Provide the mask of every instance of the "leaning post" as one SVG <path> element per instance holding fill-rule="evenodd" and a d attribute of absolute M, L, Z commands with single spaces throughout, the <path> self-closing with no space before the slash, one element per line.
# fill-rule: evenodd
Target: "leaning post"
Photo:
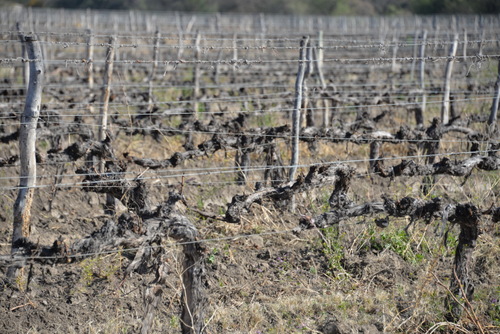
<path fill-rule="evenodd" d="M 30 236 L 30 223 L 31 209 L 36 181 L 36 159 L 35 154 L 37 121 L 39 117 L 41 104 L 44 72 L 41 49 L 36 36 L 32 35 L 27 35 L 22 38 L 25 45 L 30 63 L 29 80 L 24 111 L 21 117 L 21 121 L 19 133 L 20 173 L 19 191 L 13 209 L 13 225 L 12 246 L 11 250 L 12 256 L 20 252 L 24 240 Z M 17 274 L 18 266 L 13 265 L 8 270 L 7 277 L 12 280 Z"/>
<path fill-rule="evenodd" d="M 98 140 L 101 142 L 107 139 L 107 129 L 108 111 L 110 95 L 110 87 L 112 78 L 114 57 L 115 53 L 115 49 L 116 37 L 112 36 L 109 41 L 109 45 L 107 51 L 104 78 L 102 92 L 102 105 L 99 119 L 98 130 Z M 106 212 L 114 212 L 114 207 L 115 199 L 110 194 L 106 194 Z M 98 171 L 103 174 L 105 167 L 105 163 L 103 159 L 99 160 Z"/>

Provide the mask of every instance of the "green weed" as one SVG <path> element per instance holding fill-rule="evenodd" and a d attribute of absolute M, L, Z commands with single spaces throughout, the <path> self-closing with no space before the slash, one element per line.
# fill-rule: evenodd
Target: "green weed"
<path fill-rule="evenodd" d="M 403 230 L 396 230 L 392 231 L 382 232 L 378 237 L 374 235 L 371 238 L 371 244 L 372 248 L 381 251 L 388 249 L 392 251 L 400 256 L 406 261 L 413 264 L 420 263 L 425 258 L 424 254 L 414 252 L 411 246 L 410 236 Z"/>
<path fill-rule="evenodd" d="M 342 265 L 342 261 L 344 258 L 344 251 L 342 243 L 341 237 L 338 226 L 330 226 L 321 230 L 323 237 L 321 243 L 321 249 L 327 260 L 328 264 L 328 274 L 334 276 L 336 272 L 345 272 L 345 271 Z"/>

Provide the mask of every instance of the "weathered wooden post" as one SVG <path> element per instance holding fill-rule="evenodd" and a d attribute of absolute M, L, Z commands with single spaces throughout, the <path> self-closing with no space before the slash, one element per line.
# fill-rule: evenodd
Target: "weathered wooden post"
<path fill-rule="evenodd" d="M 315 56 L 315 62 L 321 86 L 323 90 L 326 89 L 326 83 L 324 77 L 323 71 L 324 57 L 324 48 L 323 35 L 323 31 L 321 30 L 318 34 L 318 43 L 317 48 L 314 48 L 313 52 Z"/>
<path fill-rule="evenodd" d="M 33 35 L 23 36 L 29 60 L 30 70 L 29 81 L 24 111 L 22 115 L 19 133 L 20 173 L 19 192 L 13 208 L 13 229 L 11 253 L 14 255 L 20 251 L 24 239 L 29 237 L 30 233 L 30 225 L 31 209 L 36 181 L 36 160 L 35 156 L 37 123 L 40 112 L 44 72 L 41 49 L 37 41 L 37 37 Z M 8 269 L 7 277 L 12 280 L 16 275 L 18 267 L 14 265 Z"/>
<path fill-rule="evenodd" d="M 315 46 L 313 49 L 313 61 L 316 65 L 316 69 L 318 73 L 318 76 L 321 87 L 320 95 L 315 99 L 314 105 L 316 110 L 322 110 L 322 126 L 326 128 L 329 124 L 329 117 L 328 100 L 326 97 L 326 88 L 327 88 L 323 73 L 322 68 L 319 63 L 318 52 Z"/>
<path fill-rule="evenodd" d="M 201 50 L 200 45 L 201 39 L 201 35 L 198 31 L 196 34 L 195 41 L 194 58 L 195 62 L 193 70 L 193 95 L 192 97 L 194 109 L 194 114 L 197 115 L 199 108 L 199 104 L 197 100 L 200 94 L 200 70 L 201 72 L 200 59 Z"/>
<path fill-rule="evenodd" d="M 392 41 L 393 45 L 392 53 L 391 70 L 392 73 L 396 72 L 397 66 L 396 67 L 397 61 L 397 54 L 399 47 L 399 38 L 398 34 L 394 34 L 393 37 Z M 393 84 L 393 79 L 392 82 Z"/>
<path fill-rule="evenodd" d="M 116 36 L 111 36 L 109 42 L 105 64 L 105 69 L 103 85 L 102 90 L 102 105 L 99 119 L 98 132 L 98 140 L 102 141 L 106 139 L 106 135 L 108 114 L 108 110 L 110 95 L 110 86 L 112 78 L 113 70 L 113 64 L 114 60 L 115 50 Z M 100 172 L 103 172 L 102 167 Z"/>
<path fill-rule="evenodd" d="M 307 63 L 307 49 L 309 46 L 309 36 L 304 36 L 300 43 L 299 62 L 298 71 L 295 86 L 295 96 L 294 107 L 292 117 L 292 152 L 289 174 L 289 180 L 294 181 L 299 161 L 299 140 L 301 125 L 301 109 L 303 101 L 304 89 L 304 80 L 306 71 L 308 66 Z M 292 196 L 290 203 L 290 209 L 293 213 L 296 208 L 295 196 Z"/>
<path fill-rule="evenodd" d="M 147 111 L 150 112 L 153 110 L 153 105 L 154 107 L 153 100 L 153 83 L 157 67 L 159 50 L 160 38 L 160 34 L 159 30 L 156 30 L 155 35 L 154 42 L 153 57 L 153 61 L 151 71 L 149 78 L 148 99 L 148 106 Z"/>
<path fill-rule="evenodd" d="M 424 123 L 424 115 L 426 108 L 426 102 L 425 79 L 425 49 L 427 37 L 427 30 L 424 30 L 422 33 L 420 49 L 419 53 L 420 63 L 419 75 L 421 94 L 421 103 L 420 108 L 416 108 L 415 117 L 417 126 L 422 126 Z"/>
<path fill-rule="evenodd" d="M 176 23 L 178 32 L 178 51 L 177 58 L 180 59 L 182 58 L 184 46 L 183 48 L 183 38 L 184 40 L 183 33 L 183 29 L 181 19 L 179 12 L 176 12 L 175 15 L 176 19 Z"/>
<path fill-rule="evenodd" d="M 232 48 L 233 46 L 233 59 L 234 63 L 233 66 L 233 71 L 236 71 L 237 67 L 238 55 L 238 50 L 237 43 L 238 45 L 237 35 L 235 32 L 233 35 Z"/>
<path fill-rule="evenodd" d="M 414 80 L 414 75 L 418 53 L 418 47 L 419 35 L 418 28 L 421 24 L 421 18 L 417 17 L 414 19 L 416 20 L 415 25 L 415 33 L 413 41 L 414 41 L 413 53 L 413 57 L 411 65 L 410 76 L 410 81 L 413 82 Z"/>
<path fill-rule="evenodd" d="M 264 43 L 264 41 L 263 41 L 266 35 L 267 29 L 265 22 L 265 17 L 263 13 L 260 13 L 259 16 L 260 35 L 260 37 L 261 41 L 262 39 L 262 43 Z"/>
<path fill-rule="evenodd" d="M 441 123 L 444 125 L 448 124 L 449 120 L 450 108 L 450 97 L 451 83 L 451 79 L 453 68 L 454 58 L 456 54 L 458 43 L 458 34 L 455 34 L 453 42 L 450 48 L 449 57 L 446 68 L 444 88 L 442 104 L 441 113 Z"/>
<path fill-rule="evenodd" d="M 87 81 L 89 89 L 92 90 L 94 85 L 93 66 L 94 43 L 94 38 L 92 32 L 90 28 L 86 30 L 87 34 L 87 57 L 86 55 L 87 63 Z"/>
<path fill-rule="evenodd" d="M 307 79 L 314 73 L 313 60 L 313 48 L 311 44 L 310 39 L 306 45 L 306 67 L 305 71 L 302 85 L 303 93 L 302 92 L 303 100 L 303 110 L 305 110 L 305 126 L 314 126 L 314 121 L 313 112 L 310 106 L 310 102 L 308 92 Z"/>
<path fill-rule="evenodd" d="M 490 134 L 491 134 L 495 131 L 496 131 L 497 126 L 496 121 L 497 123 L 497 115 L 499 106 L 500 96 L 500 59 L 499 57 L 498 64 L 498 72 L 497 79 L 495 85 L 495 92 L 493 102 L 491 107 L 490 114 L 488 121 L 488 125 Z"/>
<path fill-rule="evenodd" d="M 466 77 L 468 74 L 468 70 L 467 51 L 467 47 L 468 41 L 467 28 L 464 28 L 463 31 L 463 36 L 464 40 L 463 45 L 463 60 Z"/>
<path fill-rule="evenodd" d="M 22 26 L 20 22 L 16 22 L 16 28 L 18 32 L 18 37 L 21 43 L 22 47 L 22 57 L 25 58 L 27 57 L 27 53 L 26 46 L 24 42 L 24 34 L 22 31 Z M 30 70 L 30 66 L 29 62 L 24 62 L 22 71 L 24 84 L 26 90 L 28 89 L 30 77 L 29 70 Z"/>
<path fill-rule="evenodd" d="M 221 24 L 221 18 L 220 13 L 216 13 L 216 26 L 215 28 L 220 37 L 220 47 L 217 56 L 217 61 L 214 66 L 213 75 L 213 80 L 215 84 L 219 84 L 220 66 L 224 48 L 224 37 Z"/>
<path fill-rule="evenodd" d="M 303 96 L 303 83 L 305 74 L 306 66 L 306 48 L 309 41 L 309 37 L 305 36 L 301 41 L 300 46 L 300 53 L 298 71 L 295 86 L 295 96 L 294 107 L 292 117 L 292 154 L 289 173 L 289 180 L 292 181 L 294 180 L 299 160 L 299 145 L 300 123 L 301 108 Z"/>
<path fill-rule="evenodd" d="M 107 51 L 104 78 L 102 92 L 102 105 L 99 118 L 98 131 L 98 140 L 102 142 L 108 137 L 106 133 L 107 129 L 108 109 L 110 96 L 110 86 L 112 78 L 114 57 L 115 53 L 115 49 L 116 37 L 112 36 L 109 40 L 109 45 Z M 114 212 L 115 203 L 115 199 L 111 194 L 106 194 L 106 207 L 105 212 L 112 213 Z M 98 166 L 98 171 L 102 174 L 105 170 L 105 162 L 101 159 Z"/>

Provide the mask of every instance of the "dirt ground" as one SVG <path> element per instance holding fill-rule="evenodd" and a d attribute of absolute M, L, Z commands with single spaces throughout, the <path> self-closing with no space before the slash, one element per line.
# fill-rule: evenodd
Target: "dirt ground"
<path fill-rule="evenodd" d="M 453 262 L 453 243 L 447 248 L 442 247 L 442 240 L 435 235 L 435 226 L 416 225 L 408 240 L 399 233 L 405 222 L 397 221 L 386 231 L 364 221 L 350 220 L 335 228 L 305 231 L 297 235 L 288 232 L 296 225 L 297 216 L 276 208 L 256 205 L 242 225 L 234 225 L 200 217 L 188 209 L 187 214 L 206 238 L 215 240 L 206 242 L 207 291 L 210 303 L 206 329 L 207 333 L 366 333 L 399 332 L 423 333 L 444 320 L 444 300 Z M 51 264 L 33 264 L 25 267 L 23 280 L 13 285 L 3 285 L 0 300 L 2 313 L 0 333 L 135 333 L 140 331 L 144 310 L 144 292 L 155 276 L 134 274 L 124 278 L 124 271 L 130 260 L 130 254 L 125 251 L 91 257 L 79 262 Z M 56 193 L 49 213 L 47 192 L 40 190 L 35 198 L 33 232 L 40 244 L 49 244 L 61 236 L 68 240 L 76 240 L 99 228 L 107 218 L 101 211 L 105 196 L 77 191 Z M 485 332 L 494 333 L 498 325 L 499 263 L 498 240 L 499 226 L 485 222 L 484 235 L 480 238 L 475 252 L 476 264 L 473 276 L 476 283 L 475 300 L 471 301 L 474 312 Z M 155 318 L 154 333 L 179 333 L 179 300 L 182 289 L 179 277 L 181 254 L 179 249 L 172 247 L 169 280 Z M 443 325 L 437 332 L 478 332 L 471 316 L 466 315 L 458 326 Z M 7 214 L 1 221 L 2 253 L 9 252 L 10 218 Z M 206 207 L 212 209 L 225 201 L 224 194 L 218 193 Z M 234 239 L 216 240 L 223 236 L 235 236 Z M 399 247 L 408 247 L 406 254 Z"/>

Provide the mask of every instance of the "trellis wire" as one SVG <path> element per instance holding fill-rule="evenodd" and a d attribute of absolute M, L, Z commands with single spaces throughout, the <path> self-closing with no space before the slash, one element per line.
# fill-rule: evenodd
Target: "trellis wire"
<path fill-rule="evenodd" d="M 234 167 L 226 167 L 228 170 L 219 171 L 222 167 L 207 169 L 203 169 L 203 171 L 198 173 L 186 173 L 181 170 L 173 170 L 178 172 L 179 174 L 160 176 L 125 178 L 120 179 L 120 181 L 130 181 L 174 178 L 200 176 L 217 175 L 237 173 L 240 167 L 236 166 Z M 404 159 L 446 156 L 451 156 L 466 155 L 476 153 L 488 153 L 499 152 L 500 150 L 485 150 L 483 151 L 449 152 L 432 154 L 414 155 L 390 157 L 380 157 L 375 160 L 382 161 L 390 161 Z M 101 180 L 66 183 L 40 185 L 36 185 L 31 188 L 64 187 L 87 187 L 91 188 L 93 183 L 96 184 L 114 183 L 119 180 L 114 179 L 109 180 Z M 369 157 L 362 159 L 339 160 L 326 162 L 306 164 L 298 164 L 297 168 L 308 168 L 321 165 L 328 164 L 332 165 L 346 163 L 365 163 L 369 161 Z M 248 171 L 260 171 L 270 169 L 287 168 L 288 165 L 284 166 L 258 166 L 248 167 Z M 23 187 L 13 186 L 11 187 L 0 187 L 0 189 L 9 190 L 15 190 Z M 75 176 L 96 175 L 94 174 L 75 174 Z M 122 173 L 115 173 L 111 172 L 105 174 L 114 175 L 119 175 Z M 139 171 L 135 174 L 141 174 Z"/>

